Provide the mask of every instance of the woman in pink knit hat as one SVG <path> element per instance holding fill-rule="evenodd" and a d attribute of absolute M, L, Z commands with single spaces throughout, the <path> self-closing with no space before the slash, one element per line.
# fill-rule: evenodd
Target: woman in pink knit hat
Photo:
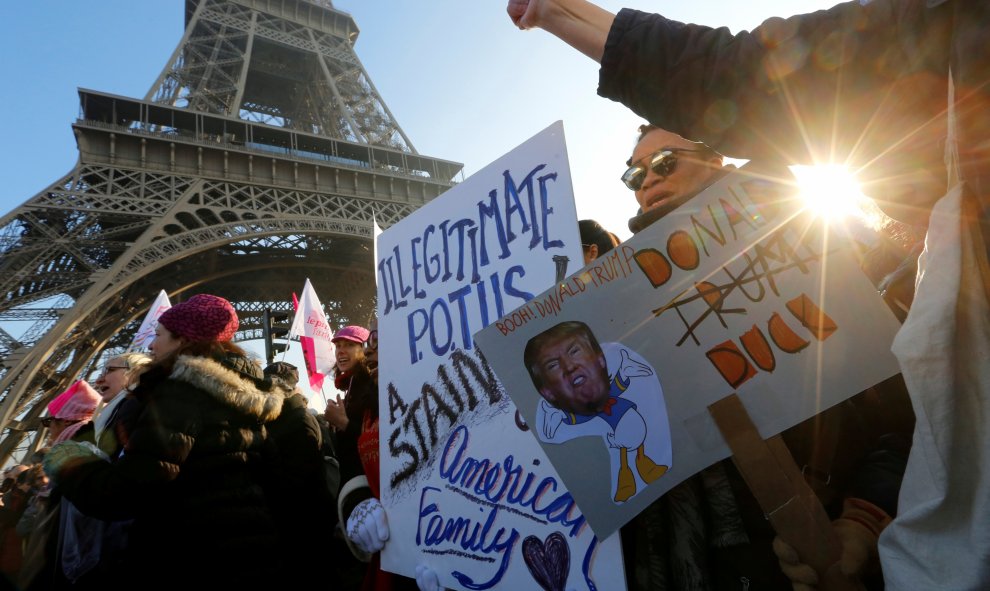
<path fill-rule="evenodd" d="M 25 522 L 30 524 L 26 528 L 30 530 L 25 543 L 25 559 L 18 574 L 20 587 L 24 589 L 46 589 L 55 587 L 64 581 L 59 565 L 59 553 L 62 534 L 61 516 L 65 508 L 62 503 L 60 491 L 49 484 L 34 497 L 25 512 L 31 515 Z M 55 449 L 66 442 L 94 446 L 95 440 L 95 431 L 92 419 L 101 400 L 100 396 L 85 380 L 80 380 L 50 402 L 47 408 L 49 415 L 40 420 L 41 426 L 48 430 L 46 443 Z"/>
<path fill-rule="evenodd" d="M 94 441 L 94 428 L 92 422 L 93 417 L 101 399 L 100 395 L 83 379 L 74 384 L 65 392 L 54 399 L 48 406 L 49 416 L 42 418 L 40 422 L 42 426 L 48 429 L 48 445 L 54 445 L 70 439 L 80 441 Z"/>
<path fill-rule="evenodd" d="M 82 512 L 103 519 L 133 519 L 127 544 L 117 564 L 105 573 L 107 585 L 173 590 L 184 587 L 258 589 L 276 587 L 281 564 L 277 533 L 262 487 L 268 468 L 265 424 L 278 416 L 287 392 L 279 383 L 265 380 L 260 366 L 231 341 L 238 329 L 237 313 L 227 299 L 201 293 L 173 306 L 160 317 L 156 337 L 150 347 L 153 359 L 130 394 L 144 405 L 120 457 L 113 462 L 102 461 L 89 450 L 78 446 L 61 451 L 57 446 L 45 459 L 46 472 Z"/>

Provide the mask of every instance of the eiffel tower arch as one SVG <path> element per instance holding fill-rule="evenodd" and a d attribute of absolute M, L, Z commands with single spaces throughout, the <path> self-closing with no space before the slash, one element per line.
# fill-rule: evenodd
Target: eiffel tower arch
<path fill-rule="evenodd" d="M 186 0 L 184 35 L 148 94 L 142 100 L 80 88 L 80 117 L 72 124 L 80 156 L 73 170 L 0 219 L 0 359 L 0 460 L 37 444 L 38 420 L 48 402 L 78 378 L 88 376 L 107 353 L 123 351 L 159 290 L 165 289 L 174 303 L 200 291 L 220 295 L 234 302 L 241 320 L 237 341 L 260 338 L 263 309 L 288 309 L 290 294 L 310 278 L 335 324 L 368 321 L 374 309 L 372 222 L 388 227 L 452 186 L 463 165 L 419 154 L 382 100 L 353 49 L 359 30 L 350 14 L 335 9 L 329 0 Z M 4 329 L 23 322 L 30 327 L 17 336 Z"/>

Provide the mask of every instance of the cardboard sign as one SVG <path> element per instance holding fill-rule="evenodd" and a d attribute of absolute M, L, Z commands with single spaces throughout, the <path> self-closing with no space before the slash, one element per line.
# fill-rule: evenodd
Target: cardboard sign
<path fill-rule="evenodd" d="M 472 334 L 545 290 L 568 265 L 577 269 L 583 261 L 562 125 L 558 122 L 382 233 L 377 242 L 379 346 L 381 499 L 389 518 L 390 538 L 381 556 L 384 569 L 414 577 L 416 565 L 425 563 L 438 572 L 442 586 L 453 589 L 623 589 L 625 585 L 618 536 L 599 543 L 540 446 L 533 440 L 487 361 L 474 345 Z"/>
<path fill-rule="evenodd" d="M 847 249 L 848 241 L 827 230 L 823 222 L 801 212 L 793 187 L 755 178 L 742 169 L 731 174 L 617 248 L 475 335 L 477 342 L 598 535 L 607 537 L 673 486 L 730 454 L 707 406 L 736 391 L 763 437 L 768 438 L 898 372 L 889 348 L 899 325 Z"/>

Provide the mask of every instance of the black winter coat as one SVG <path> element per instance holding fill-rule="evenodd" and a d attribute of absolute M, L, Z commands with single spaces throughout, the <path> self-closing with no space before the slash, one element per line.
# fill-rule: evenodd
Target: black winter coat
<path fill-rule="evenodd" d="M 320 425 L 308 409 L 308 404 L 303 394 L 295 393 L 285 398 L 281 413 L 276 419 L 266 425 L 274 454 L 269 458 L 271 480 L 265 489 L 282 539 L 281 549 L 287 561 L 285 588 L 300 588 L 312 578 L 305 565 L 325 564 L 336 560 L 332 543 L 337 517 L 335 499 L 336 490 L 330 490 L 327 478 Z"/>
<path fill-rule="evenodd" d="M 66 472 L 59 484 L 64 493 L 81 511 L 102 519 L 134 519 L 120 577 L 138 587 L 171 588 L 220 585 L 232 588 L 269 588 L 280 568 L 277 531 L 262 488 L 266 437 L 265 423 L 279 416 L 284 397 L 267 390 L 259 366 L 244 357 L 231 355 L 221 360 L 183 356 L 178 359 L 170 375 L 154 369 L 143 375 L 133 395 L 144 405 L 120 459 L 115 462 L 91 461 Z"/>

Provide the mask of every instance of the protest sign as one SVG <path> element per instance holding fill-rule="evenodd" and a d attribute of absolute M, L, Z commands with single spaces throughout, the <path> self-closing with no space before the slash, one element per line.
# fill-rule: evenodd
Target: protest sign
<path fill-rule="evenodd" d="M 170 301 L 165 291 L 162 289 L 149 309 L 130 345 L 127 351 L 138 351 L 147 350 L 148 347 L 155 338 L 158 324 L 158 318 L 167 310 L 171 307 Z"/>
<path fill-rule="evenodd" d="M 553 284 L 559 268 L 580 266 L 582 255 L 562 127 L 559 121 L 382 233 L 377 244 L 379 347 L 381 500 L 388 514 L 390 537 L 381 557 L 384 569 L 414 577 L 416 565 L 425 563 L 438 572 L 442 586 L 453 589 L 624 589 L 619 536 L 599 543 L 539 445 L 526 433 L 514 407 L 470 335 Z"/>
<path fill-rule="evenodd" d="M 838 235 L 798 207 L 793 186 L 750 176 L 746 168 L 732 173 L 612 251 L 476 334 L 476 341 L 598 535 L 608 536 L 673 486 L 731 453 L 707 408 L 735 391 L 765 439 L 897 373 L 897 363 L 888 350 L 899 325 Z"/>

